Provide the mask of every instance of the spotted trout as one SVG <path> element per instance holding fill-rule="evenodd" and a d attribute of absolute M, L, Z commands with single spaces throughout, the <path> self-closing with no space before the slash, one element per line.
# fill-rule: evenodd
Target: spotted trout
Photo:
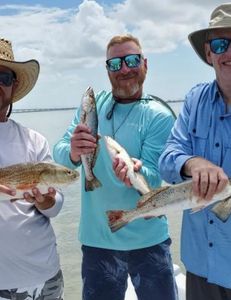
<path fill-rule="evenodd" d="M 76 170 L 72 170 L 61 165 L 51 162 L 39 162 L 35 163 L 23 163 L 11 165 L 0 169 L 0 185 L 4 185 L 16 190 L 16 195 L 14 196 L 7 195 L 0 192 L 0 200 L 12 199 L 22 199 L 25 192 L 30 192 L 32 188 L 37 187 L 41 193 L 46 193 L 49 187 L 57 188 L 62 187 L 74 182 L 79 178 L 79 174 Z"/>
<path fill-rule="evenodd" d="M 108 221 L 111 231 L 114 232 L 136 219 L 143 218 L 157 217 L 162 215 L 166 215 L 170 211 L 178 211 L 186 209 L 190 209 L 193 214 L 209 205 L 214 204 L 214 205 L 211 209 L 219 219 L 225 222 L 231 214 L 231 182 L 227 185 L 223 191 L 214 195 L 213 199 L 209 201 L 195 197 L 192 193 L 192 181 L 190 180 L 179 184 L 166 186 L 153 190 L 142 196 L 138 202 L 136 208 L 129 210 L 115 210 L 107 211 Z"/>
<path fill-rule="evenodd" d="M 112 160 L 116 157 L 121 158 L 125 163 L 128 169 L 127 174 L 128 178 L 129 178 L 132 185 L 139 193 L 141 195 L 143 195 L 151 191 L 151 189 L 145 179 L 143 175 L 139 172 L 135 172 L 134 169 L 134 163 L 132 159 L 124 148 L 116 141 L 110 137 L 108 136 L 104 136 L 105 143 L 109 154 Z"/>
<path fill-rule="evenodd" d="M 96 139 L 98 144 L 98 119 L 95 99 L 94 92 L 92 88 L 88 87 L 84 94 L 82 98 L 81 104 L 81 108 L 80 123 L 84 124 L 90 128 L 91 129 L 91 133 Z M 93 169 L 94 168 L 98 153 L 99 149 L 99 143 L 96 149 L 93 153 L 83 154 L 81 155 L 81 159 L 83 166 L 85 174 L 85 190 L 88 191 L 92 191 L 96 188 L 102 186 L 101 182 L 98 179 L 94 174 Z"/>

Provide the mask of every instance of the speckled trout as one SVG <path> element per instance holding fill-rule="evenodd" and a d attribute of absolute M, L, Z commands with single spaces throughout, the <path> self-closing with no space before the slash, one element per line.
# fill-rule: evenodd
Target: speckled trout
<path fill-rule="evenodd" d="M 7 186 L 16 190 L 16 195 L 14 196 L 7 195 L 0 192 L 0 200 L 12 199 L 22 199 L 25 192 L 30 192 L 32 188 L 37 187 L 41 193 L 47 193 L 49 187 L 57 188 L 62 187 L 74 182 L 79 178 L 79 174 L 76 170 L 72 170 L 61 165 L 51 162 L 39 162 L 35 163 L 23 163 L 11 165 L 0 169 L 0 184 Z"/>
<path fill-rule="evenodd" d="M 81 108 L 80 123 L 84 124 L 87 126 L 91 129 L 91 133 L 98 141 L 98 119 L 95 99 L 94 92 L 92 88 L 88 87 L 84 94 L 82 98 L 81 104 Z M 94 168 L 98 153 L 99 149 L 99 143 L 96 149 L 93 153 L 85 154 L 81 155 L 81 160 L 84 168 L 85 174 L 85 190 L 88 191 L 92 191 L 96 188 L 102 186 L 101 182 L 98 179 L 94 174 L 93 169 Z"/>
<path fill-rule="evenodd" d="M 140 218 L 145 218 L 156 217 L 168 214 L 169 211 L 178 211 L 186 209 L 192 209 L 191 212 L 194 213 L 203 209 L 209 205 L 216 204 L 211 209 L 216 215 L 219 218 L 223 221 L 227 220 L 231 213 L 231 183 L 229 183 L 222 192 L 214 195 L 213 199 L 209 201 L 195 197 L 192 193 L 192 181 L 191 180 L 179 184 L 166 186 L 153 190 L 141 197 L 137 204 L 136 208 L 129 210 L 115 210 L 107 211 L 108 220 L 111 231 L 114 232 L 126 225 L 128 223 Z"/>
<path fill-rule="evenodd" d="M 124 148 L 116 141 L 112 138 L 108 136 L 104 136 L 105 143 L 109 154 L 112 160 L 116 157 L 118 157 L 122 159 L 125 163 L 128 169 L 127 174 L 128 178 L 129 178 L 132 185 L 141 195 L 143 195 L 151 191 L 151 189 L 148 184 L 144 177 L 141 173 L 137 172 L 134 171 L 134 163 L 132 159 Z"/>

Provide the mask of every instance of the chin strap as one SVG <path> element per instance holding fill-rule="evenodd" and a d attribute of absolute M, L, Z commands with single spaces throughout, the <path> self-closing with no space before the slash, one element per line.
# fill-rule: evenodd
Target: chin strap
<path fill-rule="evenodd" d="M 10 117 L 12 110 L 12 108 L 13 104 L 11 103 L 9 107 L 9 109 L 6 116 L 8 119 Z"/>

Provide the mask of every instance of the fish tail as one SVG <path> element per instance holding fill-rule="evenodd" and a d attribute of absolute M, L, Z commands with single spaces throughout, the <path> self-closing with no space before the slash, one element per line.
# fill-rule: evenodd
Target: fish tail
<path fill-rule="evenodd" d="M 101 182 L 94 176 L 94 178 L 93 179 L 89 181 L 90 180 L 85 179 L 85 191 L 93 191 L 94 189 L 102 186 Z"/>
<path fill-rule="evenodd" d="M 222 221 L 225 222 L 227 221 L 231 214 L 231 197 L 229 197 L 217 203 L 213 206 L 211 210 L 216 216 L 218 218 Z"/>
<path fill-rule="evenodd" d="M 108 221 L 109 226 L 112 232 L 115 232 L 124 226 L 128 223 L 128 220 L 125 220 L 123 217 L 125 216 L 126 212 L 125 210 L 110 210 L 105 213 L 107 213 Z"/>

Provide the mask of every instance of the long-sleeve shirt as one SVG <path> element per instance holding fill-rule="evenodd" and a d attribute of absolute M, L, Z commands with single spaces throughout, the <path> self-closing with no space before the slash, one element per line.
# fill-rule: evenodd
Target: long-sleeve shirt
<path fill-rule="evenodd" d="M 57 252 L 55 235 L 49 218 L 57 215 L 62 207 L 63 197 L 61 193 L 57 192 L 55 205 L 47 210 L 38 210 L 33 203 L 29 203 L 24 200 L 19 200 L 12 202 L 5 200 L 0 200 L 0 290 L 7 289 L 22 288 L 32 286 L 36 286 L 43 283 L 54 276 L 60 268 L 59 259 Z M 45 161 L 51 161 L 51 156 L 47 141 L 43 136 L 33 130 L 26 128 L 10 119 L 6 122 L 0 123 L 0 167 L 5 167 L 13 164 L 30 162 Z"/>
<path fill-rule="evenodd" d="M 231 178 L 231 113 L 227 111 L 227 107 L 215 81 L 215 82 L 199 84 L 190 91 L 187 96 L 182 110 L 175 124 L 167 143 L 164 151 L 160 158 L 159 163 L 160 172 L 164 180 L 172 184 L 180 182 L 184 179 L 181 174 L 182 167 L 187 160 L 195 156 L 200 156 L 223 168 L 224 172 Z M 231 261 L 231 218 L 225 223 L 216 217 L 214 213 L 210 211 L 210 206 L 194 214 L 190 214 L 190 210 L 184 211 L 183 217 L 181 243 L 181 254 L 182 260 L 187 270 L 197 275 L 208 279 L 208 282 L 217 284 L 231 289 L 231 269 L 230 265 Z"/>
<path fill-rule="evenodd" d="M 129 188 L 115 176 L 112 166 L 112 162 L 109 156 L 102 138 L 100 140 L 100 148 L 94 169 L 95 176 L 101 181 L 102 187 L 96 189 L 90 192 L 85 192 L 84 185 L 85 172 L 82 172 L 82 185 L 81 193 L 82 197 L 81 208 L 81 217 L 79 229 L 79 240 L 84 245 L 117 250 L 126 250 L 137 249 L 151 246 L 159 243 L 167 239 L 169 235 L 166 218 L 155 218 L 147 220 L 143 219 L 136 220 L 128 224 L 116 232 L 112 233 L 109 227 L 106 212 L 108 210 L 129 210 L 135 208 L 138 200 L 140 196 L 134 188 Z M 168 109 L 145 95 L 141 98 L 145 98 L 134 103 L 124 104 L 117 103 L 115 107 L 111 118 L 107 118 L 108 112 L 110 112 L 113 104 L 112 94 L 102 91 L 96 97 L 99 125 L 99 135 L 104 135 L 113 136 L 113 127 L 116 141 L 124 147 L 130 156 L 140 159 L 143 164 L 141 171 L 150 185 L 155 188 L 160 185 L 161 181 L 158 169 L 158 160 L 174 122 L 174 118 Z M 77 167 L 70 161 L 70 139 L 75 128 L 80 121 L 80 112 L 78 109 L 70 126 L 59 142 L 55 145 L 53 155 L 55 160 L 71 168 Z"/>

